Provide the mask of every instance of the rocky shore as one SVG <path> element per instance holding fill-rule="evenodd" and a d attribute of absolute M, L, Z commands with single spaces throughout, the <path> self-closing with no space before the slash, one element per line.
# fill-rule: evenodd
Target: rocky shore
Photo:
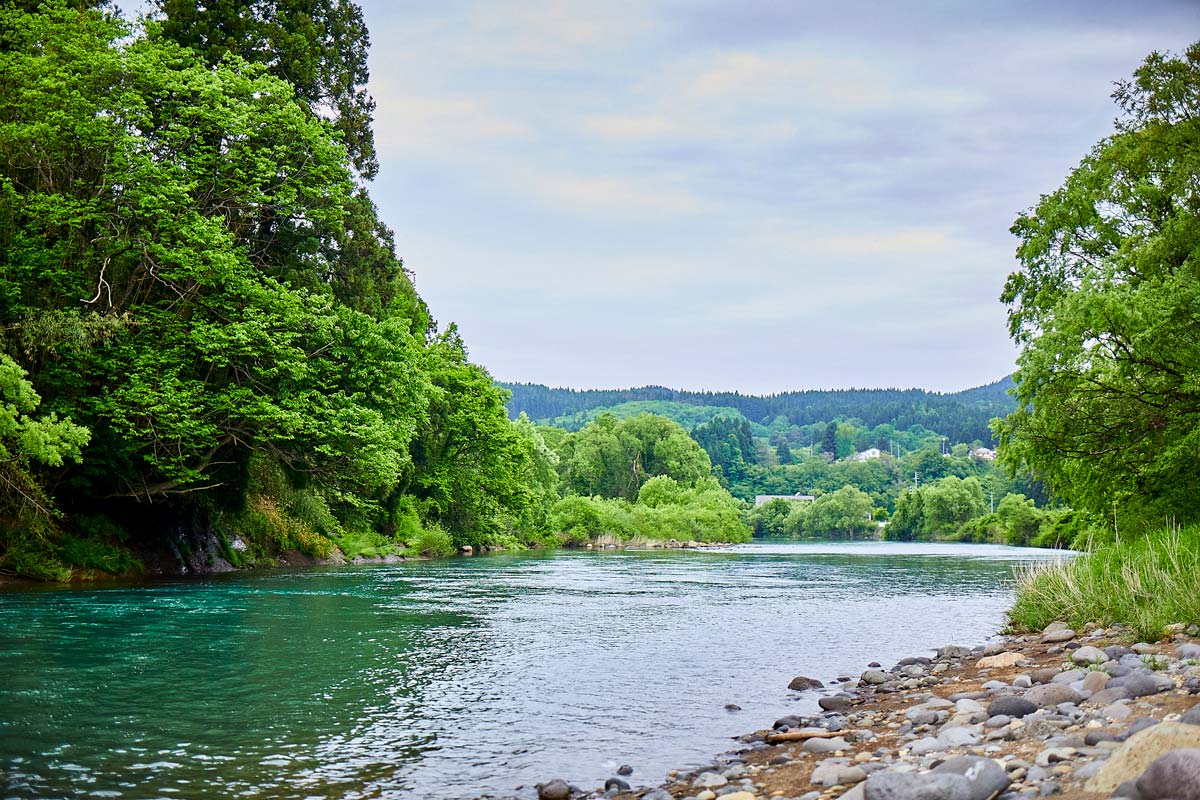
<path fill-rule="evenodd" d="M 1159 643 L 1133 642 L 1125 629 L 1092 627 L 1076 632 L 1057 622 L 1041 633 L 1010 637 L 983 647 L 947 646 L 931 656 L 912 656 L 885 670 L 874 663 L 857 678 L 842 676 L 829 688 L 817 680 L 799 677 L 790 684 L 795 691 L 819 692 L 820 714 L 779 719 L 772 727 L 743 736 L 739 746 L 703 769 L 669 773 L 667 782 L 656 788 L 631 790 L 628 771 L 609 780 L 604 790 L 581 792 L 558 779 L 537 787 L 542 800 L 561 800 L 580 796 L 626 800 L 1013 800 L 1055 796 L 1068 800 L 1118 797 L 1133 800 L 1200 800 L 1200 626 L 1173 625 Z"/>

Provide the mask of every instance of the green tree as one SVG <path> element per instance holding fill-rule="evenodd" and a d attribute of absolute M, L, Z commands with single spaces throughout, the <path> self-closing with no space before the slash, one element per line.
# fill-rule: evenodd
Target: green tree
<path fill-rule="evenodd" d="M 876 526 L 871 519 L 873 504 L 870 497 L 864 492 L 852 486 L 845 486 L 832 493 L 820 496 L 813 501 L 804 518 L 804 529 L 807 534 L 821 536 L 845 535 L 851 538 L 874 530 Z"/>
<path fill-rule="evenodd" d="M 563 443 L 561 463 L 566 487 L 578 494 L 622 498 L 633 501 L 648 478 L 660 475 L 668 476 L 689 487 L 712 472 L 708 454 L 676 422 L 647 413 L 619 421 L 611 414 L 603 414 L 578 432 L 567 437 Z"/>
<path fill-rule="evenodd" d="M 1121 113 L 1114 134 L 1099 142 L 1058 188 L 1015 221 L 1020 269 L 1009 276 L 1004 291 L 1012 336 L 1021 349 L 1015 381 L 1019 409 L 997 425 L 1003 459 L 1012 467 L 1031 470 L 1074 507 L 1112 518 L 1114 510 L 1131 522 L 1169 516 L 1182 522 L 1200 519 L 1200 474 L 1193 468 L 1200 438 L 1200 341 L 1196 336 L 1196 310 L 1200 305 L 1200 200 L 1195 187 L 1200 168 L 1200 44 L 1193 44 L 1179 57 L 1153 53 L 1113 94 Z"/>
<path fill-rule="evenodd" d="M 1033 500 L 1026 498 L 1022 495 L 1009 493 L 998 504 L 995 514 L 1003 527 L 1006 544 L 1023 546 L 1030 544 L 1037 536 L 1043 520 L 1043 515 L 1036 507 Z"/>
<path fill-rule="evenodd" d="M 920 490 L 922 496 L 923 532 L 931 536 L 946 536 L 954 533 L 968 520 L 986 513 L 987 508 L 979 481 L 973 477 L 963 479 L 953 476 L 948 476 Z"/>
<path fill-rule="evenodd" d="M 368 60 L 369 36 L 359 4 L 345 0 L 220 0 L 198 4 L 189 0 L 156 0 L 162 35 L 196 51 L 209 66 L 217 66 L 230 53 L 248 62 L 265 64 L 271 74 L 295 87 L 296 94 L 316 115 L 331 117 L 358 170 L 369 180 L 378 169 L 371 125 L 375 104 L 365 89 L 369 78 Z"/>
<path fill-rule="evenodd" d="M 891 541 L 911 541 L 918 538 L 924 529 L 924 516 L 922 495 L 921 491 L 907 490 L 897 499 L 895 511 L 884 530 L 884 538 Z"/>

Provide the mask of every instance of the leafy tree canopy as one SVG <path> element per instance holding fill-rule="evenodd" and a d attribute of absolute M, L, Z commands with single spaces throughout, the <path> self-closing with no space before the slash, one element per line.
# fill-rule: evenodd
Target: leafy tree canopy
<path fill-rule="evenodd" d="M 1050 487 L 1075 507 L 1112 516 L 1115 507 L 1136 519 L 1200 519 L 1200 475 L 1193 466 L 1200 443 L 1200 246 L 1200 112 L 1200 42 L 1176 57 L 1153 52 L 1130 80 L 1119 83 L 1113 96 L 1121 112 L 1114 134 L 1098 143 L 1059 188 L 1017 219 L 1012 230 L 1019 238 L 1020 269 L 1009 276 L 1004 292 L 1012 336 L 1022 349 L 1016 379 L 1019 409 L 997 426 L 1006 463 L 1043 475 Z"/>

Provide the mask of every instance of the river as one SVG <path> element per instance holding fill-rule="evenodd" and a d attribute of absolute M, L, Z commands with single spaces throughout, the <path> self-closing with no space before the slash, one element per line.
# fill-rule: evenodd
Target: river
<path fill-rule="evenodd" d="M 889 663 L 948 643 L 979 644 L 1002 627 L 1015 563 L 1058 556 L 1042 551 L 983 545 L 864 543 L 758 543 L 718 551 L 522 553 L 383 566 L 319 568 L 226 575 L 210 579 L 0 592 L 0 788 L 4 797 L 462 798 L 529 794 L 531 783 L 561 776 L 588 789 L 601 784 L 621 763 L 633 766 L 632 784 L 657 784 L 669 768 L 699 765 L 733 745 L 729 738 L 768 725 L 780 715 L 815 710 L 816 694 L 787 691 L 791 677 L 857 675 L 871 659 Z"/>

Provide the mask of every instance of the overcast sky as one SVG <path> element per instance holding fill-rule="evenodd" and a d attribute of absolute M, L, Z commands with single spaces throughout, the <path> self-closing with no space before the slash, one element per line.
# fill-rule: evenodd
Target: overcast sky
<path fill-rule="evenodd" d="M 1200 34 L 1200 2 L 733 2 L 506 2 L 366 2 L 381 170 L 372 191 L 420 290 L 442 325 L 456 321 L 475 359 L 499 379 L 578 387 L 623 387 L 648 384 L 761 393 L 803 388 L 912 386 L 949 391 L 989 382 L 1012 370 L 1015 358 L 998 295 L 1014 263 L 1013 217 L 1059 184 L 1092 144 L 1112 130 L 1112 82 L 1127 76 L 1152 49 L 1179 51 Z"/>

